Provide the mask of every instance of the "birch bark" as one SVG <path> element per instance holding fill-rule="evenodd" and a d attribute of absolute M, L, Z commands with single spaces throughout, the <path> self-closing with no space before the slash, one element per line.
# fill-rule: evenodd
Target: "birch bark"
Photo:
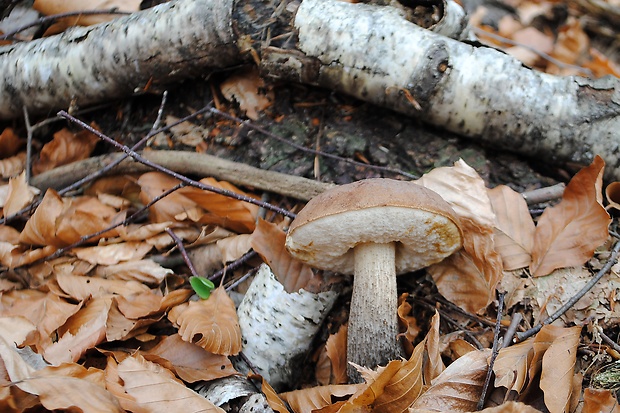
<path fill-rule="evenodd" d="M 405 19 L 402 11 L 392 7 L 347 3 L 334 0 L 302 0 L 289 27 L 273 26 L 273 19 L 262 24 L 273 28 L 272 37 L 285 33 L 291 40 L 287 46 L 254 43 L 252 30 L 262 26 L 255 15 L 269 19 L 269 14 L 253 13 L 265 3 L 248 0 L 178 0 L 141 13 L 89 28 L 76 28 L 59 36 L 28 43 L 0 48 L 0 119 L 20 116 L 23 107 L 39 112 L 68 106 L 73 98 L 83 105 L 132 93 L 152 79 L 163 82 L 231 66 L 245 59 L 248 49 L 255 48 L 255 58 L 265 76 L 316 85 L 340 91 L 411 116 L 490 146 L 557 163 L 572 162 L 586 164 L 598 153 L 606 160 L 608 179 L 620 180 L 620 80 L 615 78 L 593 80 L 576 77 L 557 77 L 532 71 L 510 57 L 493 49 L 467 44 L 418 27 Z M 298 2 L 284 0 L 276 5 L 278 11 L 296 9 Z"/>

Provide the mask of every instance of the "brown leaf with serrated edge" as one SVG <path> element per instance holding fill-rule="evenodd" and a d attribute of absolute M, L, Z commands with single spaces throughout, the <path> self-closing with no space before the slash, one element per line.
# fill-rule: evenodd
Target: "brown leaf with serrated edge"
<path fill-rule="evenodd" d="M 493 228 L 495 224 L 495 217 L 484 181 L 477 172 L 460 159 L 453 167 L 437 168 L 426 174 L 416 182 L 438 193 L 454 210 L 458 217 L 464 237 L 463 248 L 440 263 L 431 266 L 428 270 L 442 295 L 467 311 L 477 312 L 485 308 L 495 298 L 495 287 L 501 276 L 503 269 L 501 259 L 493 245 Z"/>
<path fill-rule="evenodd" d="M 228 355 L 237 355 L 242 348 L 241 332 L 234 303 L 227 294 L 223 285 L 213 290 L 208 300 L 191 301 L 180 314 L 169 313 L 170 320 L 179 326 L 179 334 L 185 341 L 194 343 L 215 354 Z"/>
<path fill-rule="evenodd" d="M 409 410 L 409 413 L 414 413 L 427 411 L 446 412 L 470 412 L 475 410 L 481 394 L 488 367 L 488 359 L 491 354 L 491 350 L 483 350 L 470 352 L 455 361 L 442 372 L 433 382 L 430 388 L 416 400 Z"/>
<path fill-rule="evenodd" d="M 331 405 L 333 399 L 341 400 L 356 393 L 363 385 L 361 384 L 345 384 L 341 385 L 334 385 L 315 387 L 278 394 L 280 398 L 288 403 L 295 412 L 310 412 Z"/>
<path fill-rule="evenodd" d="M 348 330 L 347 325 L 344 325 L 339 328 L 338 332 L 329 336 L 325 346 L 327 356 L 331 362 L 331 372 L 332 378 L 331 383 L 336 384 L 346 384 L 348 380 L 347 373 L 346 346 L 347 334 Z"/>
<path fill-rule="evenodd" d="M 170 370 L 164 368 L 157 364 L 146 360 L 139 354 L 123 359 L 117 366 L 118 375 L 122 380 L 125 391 L 143 406 L 149 406 L 149 411 L 160 412 L 219 412 L 224 413 L 224 410 L 216 406 L 189 388 L 175 377 Z"/>
<path fill-rule="evenodd" d="M 573 379 L 575 375 L 575 368 L 577 352 L 577 348 L 579 344 L 581 330 L 580 326 L 568 328 L 561 328 L 560 332 L 548 346 L 542 358 L 542 366 L 540 382 L 540 387 L 544 394 L 544 403 L 551 413 L 561 413 L 569 410 L 573 386 Z"/>
<path fill-rule="evenodd" d="M 260 219 L 254 232 L 251 237 L 251 244 L 253 248 L 263 259 L 267 263 L 278 280 L 284 287 L 286 291 L 290 293 L 298 291 L 307 285 L 309 280 L 314 276 L 311 268 L 300 261 L 292 257 L 285 247 L 286 234 L 274 224 L 268 222 L 264 220 Z"/>
<path fill-rule="evenodd" d="M 39 159 L 33 164 L 33 174 L 36 175 L 60 166 L 88 158 L 99 141 L 99 138 L 90 132 L 85 130 L 74 133 L 65 128 L 55 133 L 53 140 L 43 146 L 39 153 Z"/>
<path fill-rule="evenodd" d="M 581 413 L 598 413 L 602 412 L 611 413 L 620 413 L 620 406 L 612 391 L 608 389 L 585 388 L 583 395 L 583 400 L 584 404 Z"/>
<path fill-rule="evenodd" d="M 529 369 L 534 355 L 533 344 L 533 340 L 525 340 L 523 342 L 501 349 L 494 364 L 493 370 L 495 374 L 495 387 L 504 387 L 509 390 L 513 390 L 519 395 L 528 383 Z"/>
<path fill-rule="evenodd" d="M 610 217 L 601 203 L 602 195 L 602 176 L 605 163 L 600 156 L 596 156 L 591 165 L 583 169 L 574 176 L 566 187 L 562 200 L 558 205 L 546 209 L 540 218 L 535 232 L 530 269 L 532 276 L 537 277 L 547 275 L 555 269 L 582 265 L 592 257 L 595 249 L 604 243 L 608 237 L 608 227 L 610 223 Z"/>
<path fill-rule="evenodd" d="M 530 266 L 535 227 L 523 196 L 504 185 L 500 185 L 487 191 L 496 216 L 495 247 L 502 259 L 504 270 L 509 271 Z"/>

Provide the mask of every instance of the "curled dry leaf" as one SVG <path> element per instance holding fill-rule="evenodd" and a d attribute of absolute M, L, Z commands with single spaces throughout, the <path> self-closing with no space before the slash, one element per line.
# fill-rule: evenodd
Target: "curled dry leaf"
<path fill-rule="evenodd" d="M 534 342 L 534 347 L 540 343 L 544 346 L 548 345 L 542 357 L 542 368 L 540 382 L 540 387 L 543 391 L 545 404 L 551 413 L 561 413 L 569 410 L 573 388 L 573 380 L 575 376 L 575 368 L 577 352 L 581 331 L 581 327 L 562 328 L 549 326 L 544 326 L 547 328 L 555 328 L 557 331 L 553 334 L 554 338 L 552 342 L 547 342 L 541 343 L 544 339 L 539 332 Z"/>
<path fill-rule="evenodd" d="M 528 372 L 534 355 L 533 344 L 533 340 L 527 340 L 520 343 L 501 349 L 494 364 L 493 370 L 495 374 L 495 387 L 504 387 L 515 392 L 520 395 L 522 391 L 528 383 Z"/>
<path fill-rule="evenodd" d="M 281 399 L 287 402 L 294 412 L 310 412 L 333 404 L 332 399 L 341 400 L 356 393 L 364 384 L 345 384 L 343 385 L 333 385 L 316 387 L 283 393 L 279 395 Z"/>
<path fill-rule="evenodd" d="M 15 133 L 13 129 L 9 127 L 4 129 L 0 135 L 0 158 L 4 159 L 15 155 L 25 142 L 25 139 L 20 139 Z"/>
<path fill-rule="evenodd" d="M 406 299 L 409 293 L 403 293 L 399 298 L 399 305 L 397 311 L 399 322 L 399 330 L 404 332 L 399 334 L 400 340 L 408 357 L 413 353 L 413 343 L 420 332 L 420 328 L 417 323 L 417 319 L 410 315 L 412 306 Z"/>
<path fill-rule="evenodd" d="M 442 295 L 469 312 L 477 312 L 485 308 L 494 298 L 495 288 L 502 274 L 502 265 L 501 258 L 494 248 L 493 233 L 495 217 L 483 179 L 475 171 L 463 161 L 459 159 L 453 167 L 436 168 L 415 182 L 436 192 L 449 203 L 458 216 L 464 237 L 463 248 L 440 263 L 429 267 L 429 271 Z"/>
<path fill-rule="evenodd" d="M 409 413 L 428 411 L 443 412 L 468 412 L 475 411 L 482 389 L 488 367 L 488 359 L 491 354 L 491 350 L 483 350 L 470 352 L 455 361 L 442 372 L 433 382 L 430 388 L 416 400 L 409 410 Z"/>
<path fill-rule="evenodd" d="M 306 286 L 314 274 L 309 266 L 292 257 L 285 247 L 286 234 L 276 225 L 260 219 L 256 228 L 251 237 L 251 246 L 263 259 L 267 263 L 278 280 L 284 287 L 287 292 L 295 292 Z"/>
<path fill-rule="evenodd" d="M 3 208 L 3 212 L 4 216 L 8 216 L 12 215 L 31 203 L 35 195 L 38 195 L 40 191 L 36 188 L 30 186 L 26 183 L 25 172 L 22 172 L 18 177 L 14 177 L 9 180 L 7 196 Z"/>
<path fill-rule="evenodd" d="M 148 360 L 153 361 L 159 364 L 163 361 L 167 361 L 166 367 L 175 372 L 178 377 L 187 382 L 192 383 L 202 380 L 207 381 L 238 374 L 234 369 L 230 361 L 227 356 L 213 354 L 194 344 L 184 341 L 177 333 L 163 338 L 156 346 L 141 354 Z"/>
<path fill-rule="evenodd" d="M 84 353 L 104 341 L 106 337 L 106 330 L 108 315 L 112 302 L 112 298 L 96 298 L 91 300 L 75 314 L 69 318 L 65 324 L 58 331 L 59 338 L 57 342 L 53 343 L 44 349 L 43 356 L 50 363 L 56 365 L 66 362 L 77 362 Z"/>
<path fill-rule="evenodd" d="M 212 292 L 211 296 L 206 300 L 193 301 L 179 314 L 170 313 L 169 316 L 173 322 L 179 326 L 179 334 L 185 341 L 193 343 L 202 347 L 206 350 L 216 354 L 227 355 L 237 355 L 241 349 L 242 344 L 240 328 L 234 303 L 227 294 L 224 288 L 220 286 Z"/>
<path fill-rule="evenodd" d="M 53 140 L 43 146 L 39 154 L 39 159 L 33 164 L 33 174 L 36 175 L 54 168 L 60 166 L 88 158 L 99 141 L 99 138 L 90 132 L 85 130 L 74 133 L 65 128 L 54 134 Z"/>
<path fill-rule="evenodd" d="M 606 187 L 605 192 L 606 197 L 608 204 L 608 208 L 613 208 L 620 211 L 620 182 L 612 182 Z"/>
<path fill-rule="evenodd" d="M 199 395 L 177 379 L 169 370 L 155 363 L 148 361 L 138 354 L 124 359 L 117 367 L 118 375 L 123 382 L 125 392 L 134 398 L 136 402 L 143 406 L 148 406 L 153 412 L 225 412 L 224 410 L 214 405 L 205 398 Z"/>
<path fill-rule="evenodd" d="M 500 185 L 487 191 L 496 216 L 495 247 L 502 259 L 504 270 L 509 271 L 530 266 L 535 227 L 525 200 L 522 195 L 504 185 Z"/>
<path fill-rule="evenodd" d="M 546 209 L 539 220 L 535 233 L 530 270 L 532 276 L 537 277 L 547 275 L 555 269 L 582 265 L 592 257 L 595 249 L 604 243 L 608 237 L 608 227 L 611 221 L 609 216 L 602 204 L 602 177 L 604 166 L 603 158 L 597 156 L 590 166 L 583 169 L 574 176 L 566 187 L 562 200 L 558 205 Z"/>
<path fill-rule="evenodd" d="M 348 330 L 347 325 L 342 325 L 339 329 L 337 333 L 330 335 L 326 342 L 325 349 L 327 356 L 331 362 L 331 378 L 330 382 L 334 384 L 346 384 L 348 380 L 347 373 L 346 348 L 347 332 Z"/>
<path fill-rule="evenodd" d="M 602 412 L 611 413 L 620 413 L 620 406 L 612 391 L 608 389 L 603 389 L 585 388 L 583 395 L 583 401 L 584 403 L 582 413 L 598 413 Z"/>
<path fill-rule="evenodd" d="M 26 152 L 20 152 L 20 153 L 11 157 L 0 160 L 0 178 L 8 178 L 17 175 L 23 171 L 25 166 L 26 160 Z"/>
<path fill-rule="evenodd" d="M 247 117 L 253 120 L 258 119 L 258 112 L 262 111 L 271 105 L 273 98 L 273 92 L 265 90 L 266 86 L 263 79 L 259 75 L 258 70 L 254 69 L 249 69 L 241 72 L 230 77 L 223 82 L 220 87 L 222 93 L 227 100 L 232 101 L 234 100 L 238 102 L 240 108 L 246 112 Z"/>
<path fill-rule="evenodd" d="M 254 230 L 259 208 L 258 206 L 229 197 L 212 192 L 195 188 L 184 188 L 181 192 L 184 196 L 193 201 L 199 206 L 210 213 L 203 216 L 198 220 L 204 224 L 215 224 L 234 231 L 242 233 L 249 233 Z M 218 181 L 212 178 L 203 178 L 200 182 L 207 185 L 241 195 L 246 196 L 251 196 L 226 181 Z"/>

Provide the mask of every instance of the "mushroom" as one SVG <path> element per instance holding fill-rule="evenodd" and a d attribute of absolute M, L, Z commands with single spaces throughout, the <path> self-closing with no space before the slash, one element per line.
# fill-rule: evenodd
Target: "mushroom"
<path fill-rule="evenodd" d="M 398 342 L 397 297 L 396 275 L 420 269 L 440 261 L 462 247 L 462 236 L 455 213 L 447 202 L 436 193 L 415 183 L 381 178 L 374 178 L 332 188 L 312 199 L 300 212 L 290 226 L 286 240 L 286 247 L 293 256 L 316 268 L 354 275 L 347 341 L 347 357 L 350 362 L 372 368 L 402 356 L 402 348 Z M 354 368 L 349 367 L 349 375 L 352 381 L 359 382 L 361 377 Z"/>

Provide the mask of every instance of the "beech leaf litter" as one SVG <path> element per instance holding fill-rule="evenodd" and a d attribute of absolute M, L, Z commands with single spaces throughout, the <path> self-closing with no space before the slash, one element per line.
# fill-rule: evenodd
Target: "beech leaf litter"
<path fill-rule="evenodd" d="M 548 199 L 539 215 L 520 193 L 503 184 L 489 189 L 478 172 L 463 160 L 432 170 L 415 182 L 439 194 L 454 209 L 464 242 L 461 250 L 419 272 L 400 276 L 397 313 L 403 357 L 380 366 L 355 366 L 364 382 L 350 385 L 347 373 L 347 322 L 352 282 L 350 275 L 319 271 L 293 258 L 284 245 L 292 215 L 261 207 L 261 194 L 208 176 L 198 181 L 223 193 L 207 191 L 160 170 L 101 177 L 77 191 L 40 190 L 27 184 L 25 138 L 6 127 L 0 135 L 0 412 L 181 412 L 274 411 L 280 413 L 399 413 L 466 412 L 504 413 L 619 412 L 620 348 L 616 342 L 620 326 L 620 272 L 618 234 L 613 216 L 620 207 L 620 182 L 603 185 L 604 161 L 598 156 L 571 178 L 559 199 Z M 470 21 L 481 41 L 505 51 L 531 67 L 556 75 L 620 76 L 620 69 L 593 45 L 585 27 L 588 21 L 569 15 L 561 27 L 544 27 L 559 16 L 558 2 L 514 0 L 514 13 L 507 13 L 494 25 L 486 24 L 495 11 L 482 4 L 472 11 Z M 35 175 L 91 157 L 100 138 L 95 133 L 62 128 L 38 150 L 30 170 Z M 224 75 L 217 92 L 254 120 L 275 102 L 274 92 L 255 69 L 242 69 Z M 118 13 L 140 10 L 141 1 L 90 2 L 35 0 L 33 8 L 45 14 L 104 9 L 108 12 L 64 17 L 45 29 L 43 36 L 61 32 L 68 27 L 109 21 Z M 183 144 L 200 148 L 210 131 L 185 121 L 170 128 Z M 584 2 L 602 23 L 608 6 L 618 8 L 618 0 Z M 293 199 L 274 196 L 276 203 L 295 213 L 304 206 Z M 165 145 L 168 137 L 160 132 L 154 140 Z M 179 119 L 169 115 L 164 122 L 171 125 Z"/>

